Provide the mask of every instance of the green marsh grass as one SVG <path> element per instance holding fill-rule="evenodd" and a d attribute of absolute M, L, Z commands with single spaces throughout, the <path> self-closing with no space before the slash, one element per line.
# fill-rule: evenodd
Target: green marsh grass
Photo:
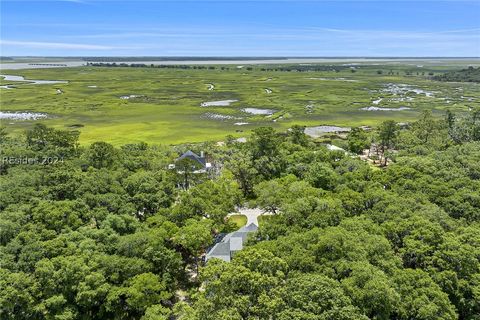
<path fill-rule="evenodd" d="M 317 72 L 289 72 L 261 71 L 261 66 L 256 66 L 250 71 L 230 66 L 230 70 L 138 68 L 124 67 L 86 67 L 18 70 L 2 70 L 3 74 L 22 75 L 29 79 L 68 80 L 68 84 L 32 85 L 0 80 L 1 85 L 11 84 L 15 89 L 0 89 L 1 111 L 26 111 L 47 113 L 50 117 L 41 122 L 54 127 L 81 131 L 80 142 L 86 144 L 101 140 L 117 145 L 143 141 L 154 144 L 175 144 L 187 142 L 220 141 L 228 134 L 238 137 L 245 136 L 252 128 L 268 125 L 282 131 L 295 124 L 310 126 L 323 125 L 356 126 L 364 125 L 373 126 L 387 119 L 403 122 L 415 120 L 423 109 L 434 110 L 436 115 L 441 116 L 446 109 L 461 112 L 480 105 L 480 92 L 478 83 L 448 83 L 429 80 L 428 72 L 438 72 L 460 67 L 433 66 L 420 68 L 409 65 L 359 66 L 354 74 L 350 70 Z M 434 97 L 412 94 L 413 101 L 398 102 L 387 101 L 397 96 L 390 93 L 379 92 L 387 83 L 404 84 L 434 93 Z M 1 125 L 14 134 L 20 134 L 35 123 L 34 121 L 16 121 L 2 120 Z M 370 106 L 378 97 L 384 97 L 381 107 L 395 107 L 406 106 L 412 109 L 404 111 L 365 111 L 359 109 Z M 242 112 L 242 108 L 274 109 L 276 113 L 271 116 L 249 114 Z M 201 107 L 201 102 L 239 99 L 229 106 Z M 222 120 L 207 118 L 206 113 L 232 117 Z M 249 122 L 243 126 L 233 125 L 237 122 Z M 138 95 L 128 100 L 119 97 Z M 214 84 L 214 90 L 208 90 L 208 84 Z M 271 89 L 273 93 L 265 93 L 265 88 Z M 377 74 L 376 70 L 384 70 L 382 75 Z M 392 69 L 395 75 L 386 75 Z M 339 77 L 355 81 L 342 81 Z M 404 75 L 407 69 L 412 75 Z M 64 93 L 58 95 L 57 88 Z M 411 69 L 418 69 L 419 75 Z"/>

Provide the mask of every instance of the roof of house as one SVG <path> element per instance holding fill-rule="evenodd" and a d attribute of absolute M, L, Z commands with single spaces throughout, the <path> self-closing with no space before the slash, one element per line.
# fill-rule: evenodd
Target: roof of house
<path fill-rule="evenodd" d="M 206 257 L 208 261 L 209 258 L 230 257 L 230 244 L 226 242 L 219 242 L 208 252 Z"/>
<path fill-rule="evenodd" d="M 235 252 L 243 249 L 243 246 L 247 239 L 249 234 L 258 230 L 258 226 L 253 223 L 248 225 L 241 228 L 237 231 L 228 234 L 219 242 L 213 246 L 211 250 L 209 250 L 206 256 L 207 261 L 212 258 L 218 258 L 223 260 L 229 262 L 232 255 Z"/>
<path fill-rule="evenodd" d="M 238 230 L 240 232 L 253 232 L 258 230 L 258 226 L 254 223 L 250 223 L 250 224 L 245 226 Z"/>
<path fill-rule="evenodd" d="M 230 251 L 238 251 L 243 249 L 243 238 L 241 237 L 231 237 L 229 241 L 230 245 Z"/>
<path fill-rule="evenodd" d="M 175 161 L 179 161 L 182 160 L 186 158 L 187 158 L 191 160 L 196 161 L 202 165 L 204 168 L 206 165 L 206 161 L 205 157 L 201 157 L 190 150 L 189 150 L 186 152 Z"/>

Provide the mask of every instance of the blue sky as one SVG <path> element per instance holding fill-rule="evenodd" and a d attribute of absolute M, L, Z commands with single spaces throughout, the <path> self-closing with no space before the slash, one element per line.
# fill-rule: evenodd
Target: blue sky
<path fill-rule="evenodd" d="M 76 56 L 292 56 L 480 56 L 480 1 L 284 1 L 220 1 L 95 1 L 91 0 L 43 1 L 1 0 L 1 13 L 0 47 L 2 55 Z"/>

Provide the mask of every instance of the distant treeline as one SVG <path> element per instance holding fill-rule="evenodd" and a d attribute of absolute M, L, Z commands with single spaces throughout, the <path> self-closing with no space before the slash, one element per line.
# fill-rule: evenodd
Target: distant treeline
<path fill-rule="evenodd" d="M 38 66 L 58 66 L 65 67 L 69 66 L 67 64 L 51 63 L 29 63 L 29 65 Z"/>
<path fill-rule="evenodd" d="M 154 68 L 187 69 L 197 69 L 220 70 L 228 70 L 232 69 L 232 67 L 223 66 L 205 65 L 169 65 L 155 64 L 133 63 L 118 63 L 114 62 L 110 63 L 102 62 L 87 62 L 87 66 L 100 67 L 122 67 L 145 68 L 147 67 Z M 255 68 L 255 70 L 266 71 L 280 71 L 289 72 L 293 71 L 297 72 L 318 71 L 333 71 L 338 72 L 345 69 L 350 68 L 346 66 L 318 65 L 287 65 L 285 66 L 278 66 Z M 249 71 L 254 70 L 254 67 L 248 66 L 249 67 L 241 68 Z M 238 67 L 233 67 L 234 69 L 238 69 Z"/>
<path fill-rule="evenodd" d="M 119 62 L 142 61 L 231 61 L 240 60 L 244 61 L 259 60 L 286 60 L 286 57 L 84 57 L 82 58 L 84 61 L 105 62 Z"/>
<path fill-rule="evenodd" d="M 125 63 L 118 63 L 112 62 L 114 63 L 94 62 L 87 62 L 87 66 L 102 67 L 121 67 L 144 68 L 148 68 L 146 67 L 155 68 L 159 68 L 182 69 L 208 69 L 212 70 L 217 69 L 217 67 L 208 65 L 167 65 L 155 64 L 133 63 L 129 64 Z M 228 67 L 218 67 L 223 70 L 231 68 Z"/>
<path fill-rule="evenodd" d="M 471 66 L 466 69 L 463 69 L 459 71 L 453 71 L 449 72 L 433 77 L 434 80 L 441 81 L 464 82 L 480 82 L 480 67 L 475 68 Z"/>

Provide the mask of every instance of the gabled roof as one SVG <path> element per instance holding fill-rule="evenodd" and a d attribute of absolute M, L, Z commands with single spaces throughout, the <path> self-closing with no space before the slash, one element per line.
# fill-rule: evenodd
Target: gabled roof
<path fill-rule="evenodd" d="M 233 238 L 240 238 L 244 241 L 246 241 L 248 237 L 249 232 L 245 232 L 237 231 L 235 232 L 233 232 L 230 237 L 230 241 Z"/>
<path fill-rule="evenodd" d="M 212 247 L 208 252 L 206 256 L 207 261 L 212 258 L 218 258 L 223 260 L 229 262 L 232 254 L 235 252 L 243 249 L 243 246 L 247 239 L 249 234 L 258 230 L 258 226 L 253 223 L 248 225 L 241 228 L 237 231 L 228 234 L 219 242 Z"/>
<path fill-rule="evenodd" d="M 205 157 L 201 157 L 190 150 L 189 150 L 186 152 L 175 161 L 179 161 L 182 160 L 186 158 L 187 158 L 191 160 L 196 161 L 202 165 L 204 167 L 206 166 L 206 162 Z"/>
<path fill-rule="evenodd" d="M 228 257 L 228 261 L 226 262 L 230 261 L 230 244 L 225 242 L 219 242 L 208 252 L 206 258 L 207 260 L 213 258 L 220 258 L 225 260 L 225 257 Z"/>
<path fill-rule="evenodd" d="M 238 232 L 253 232 L 258 230 L 258 226 L 254 223 L 250 223 L 250 224 L 243 227 L 238 230 Z"/>

